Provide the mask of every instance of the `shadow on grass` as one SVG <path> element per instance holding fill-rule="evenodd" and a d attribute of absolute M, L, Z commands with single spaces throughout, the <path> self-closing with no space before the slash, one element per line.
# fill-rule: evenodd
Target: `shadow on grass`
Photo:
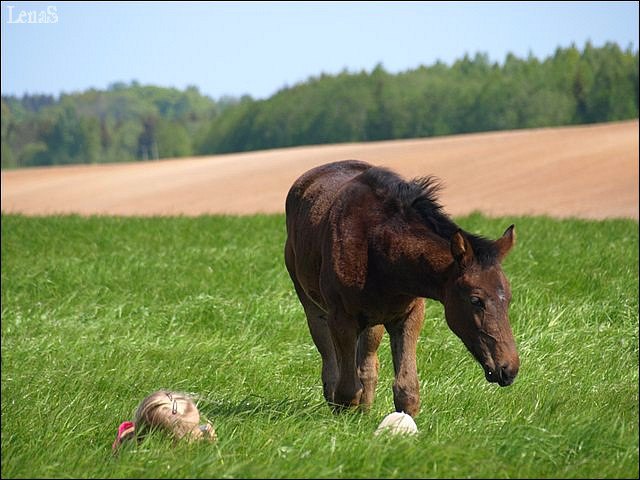
<path fill-rule="evenodd" d="M 325 402 L 311 402 L 303 400 L 286 398 L 278 400 L 264 398 L 258 395 L 249 395 L 239 400 L 219 401 L 212 401 L 202 398 L 198 398 L 198 408 L 203 415 L 209 417 L 219 417 L 223 416 L 228 417 L 248 417 L 263 416 L 268 418 L 293 417 L 304 417 L 317 416 L 318 413 L 324 414 L 332 412 Z"/>

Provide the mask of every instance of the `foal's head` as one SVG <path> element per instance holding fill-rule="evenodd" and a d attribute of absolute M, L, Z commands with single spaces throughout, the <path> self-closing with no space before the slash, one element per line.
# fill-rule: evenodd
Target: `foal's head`
<path fill-rule="evenodd" d="M 445 290 L 444 299 L 445 314 L 448 325 L 455 334 L 461 338 L 467 348 L 483 367 L 486 379 L 490 382 L 497 382 L 501 387 L 512 384 L 519 370 L 519 358 L 509 321 L 508 312 L 511 295 L 509 284 L 500 263 L 515 243 L 515 233 L 513 224 L 507 229 L 502 237 L 493 242 L 482 239 L 482 243 L 475 242 L 479 251 L 475 252 L 469 237 L 459 230 L 452 236 L 450 246 L 454 262 Z"/>

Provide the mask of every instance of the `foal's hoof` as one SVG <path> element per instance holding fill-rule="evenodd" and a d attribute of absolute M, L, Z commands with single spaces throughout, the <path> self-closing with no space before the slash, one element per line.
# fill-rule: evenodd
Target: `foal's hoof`
<path fill-rule="evenodd" d="M 349 407 L 344 405 L 333 403 L 329 403 L 329 406 L 334 414 L 339 414 L 348 409 Z"/>
<path fill-rule="evenodd" d="M 357 412 L 363 411 L 363 406 L 361 405 L 347 405 L 332 403 L 329 404 L 329 405 L 333 412 L 333 413 L 337 415 L 342 413 L 346 411 Z"/>
<path fill-rule="evenodd" d="M 328 402 L 335 414 L 340 413 L 346 410 L 352 410 L 359 409 L 361 406 L 360 401 L 362 390 L 358 390 L 355 396 L 350 396 L 347 398 L 342 398 L 336 393 L 334 397 L 334 402 Z"/>

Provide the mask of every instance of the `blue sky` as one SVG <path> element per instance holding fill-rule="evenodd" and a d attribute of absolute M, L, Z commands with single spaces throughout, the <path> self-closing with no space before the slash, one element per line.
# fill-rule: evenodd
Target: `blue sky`
<path fill-rule="evenodd" d="M 266 98 L 285 86 L 289 86 L 321 73 L 335 74 L 345 69 L 351 71 L 370 70 L 380 63 L 389 71 L 394 73 L 441 61 L 450 64 L 466 54 L 486 53 L 492 61 L 502 62 L 509 51 L 524 59 L 530 52 L 541 60 L 552 54 L 557 47 L 568 47 L 573 43 L 581 50 L 587 41 L 598 47 L 609 41 L 618 43 L 620 47 L 638 49 L 638 2 L 261 2 L 2 2 L 2 94 L 47 93 L 55 95 L 93 88 L 103 89 L 113 82 L 137 80 L 141 83 L 180 88 L 193 84 L 210 97 L 250 95 L 256 98 Z M 44 23 L 19 23 L 21 11 L 36 13 L 56 22 Z"/>

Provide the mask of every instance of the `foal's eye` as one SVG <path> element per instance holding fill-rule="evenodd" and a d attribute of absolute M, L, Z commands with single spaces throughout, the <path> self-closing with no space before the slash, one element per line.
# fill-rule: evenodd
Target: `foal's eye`
<path fill-rule="evenodd" d="M 483 300 L 476 296 L 471 296 L 470 299 L 470 303 L 475 307 L 479 308 L 483 308 L 484 306 Z"/>

